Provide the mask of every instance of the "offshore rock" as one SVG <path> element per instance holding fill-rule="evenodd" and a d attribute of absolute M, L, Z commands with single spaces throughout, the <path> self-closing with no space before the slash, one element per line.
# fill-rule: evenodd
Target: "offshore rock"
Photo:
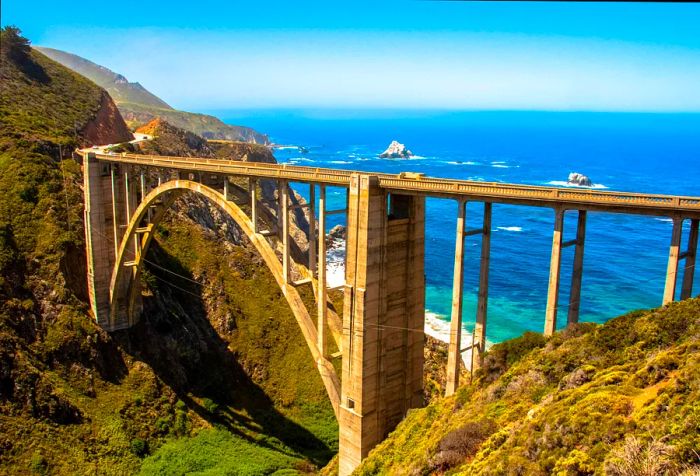
<path fill-rule="evenodd" d="M 398 142 L 394 140 L 385 151 L 381 153 L 379 157 L 384 158 L 408 158 L 414 155 L 411 151 L 407 149 L 405 145 Z"/>
<path fill-rule="evenodd" d="M 569 174 L 567 182 L 569 184 L 583 186 L 588 186 L 586 187 L 592 186 L 592 182 L 590 178 L 585 175 L 575 172 Z"/>
<path fill-rule="evenodd" d="M 346 236 L 346 230 L 345 226 L 339 224 L 333 227 L 329 232 L 326 237 L 326 245 L 328 249 L 334 249 L 341 245 L 338 244 L 345 242 Z"/>

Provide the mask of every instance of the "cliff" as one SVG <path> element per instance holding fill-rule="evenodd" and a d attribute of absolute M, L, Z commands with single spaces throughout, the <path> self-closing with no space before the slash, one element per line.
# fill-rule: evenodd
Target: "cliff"
<path fill-rule="evenodd" d="M 336 450 L 337 426 L 324 389 L 292 315 L 271 274 L 240 240 L 229 243 L 211 223 L 220 223 L 203 208 L 188 220 L 182 219 L 183 210 L 175 210 L 161 228 L 148 257 L 149 267 L 144 274 L 144 316 L 136 327 L 109 335 L 96 326 L 87 309 L 81 169 L 69 155 L 75 147 L 101 140 L 116 143 L 123 140 L 124 122 L 109 106 L 103 89 L 38 53 L 11 27 L 2 30 L 2 64 L 0 75 L 0 263 L 0 474 L 126 474 L 204 470 L 266 474 L 282 469 L 304 471 L 324 464 Z"/>
<path fill-rule="evenodd" d="M 214 116 L 187 112 L 174 109 L 164 101 L 156 96 L 136 82 L 129 82 L 125 77 L 91 61 L 70 53 L 46 47 L 36 47 L 40 52 L 92 81 L 107 90 L 116 102 L 121 114 L 130 126 L 137 127 L 147 123 L 157 117 L 163 118 L 171 124 L 175 126 L 209 139 L 220 139 L 259 143 L 264 144 L 269 143 L 267 136 L 247 127 L 241 126 L 232 126 L 224 123 Z"/>

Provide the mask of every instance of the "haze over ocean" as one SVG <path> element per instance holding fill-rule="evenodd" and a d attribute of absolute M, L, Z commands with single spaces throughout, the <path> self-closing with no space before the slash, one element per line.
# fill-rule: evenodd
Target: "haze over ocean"
<path fill-rule="evenodd" d="M 538 185 L 557 185 L 565 182 L 570 171 L 589 175 L 596 188 L 623 191 L 693 195 L 699 195 L 700 114 L 648 114 L 622 113 L 366 111 L 296 111 L 288 110 L 244 111 L 211 111 L 230 124 L 245 124 L 269 135 L 274 143 L 299 145 L 309 149 L 305 154 L 293 148 L 274 151 L 279 162 L 283 163 L 393 173 L 404 171 L 422 172 L 429 176 Z M 588 218 L 580 320 L 601 322 L 634 309 L 656 307 L 661 303 L 671 231 L 670 219 L 590 212 Z M 552 209 L 495 204 L 493 214 L 487 340 L 492 343 L 515 337 L 527 330 L 543 331 L 553 223 Z M 426 313 L 436 334 L 446 332 L 450 309 L 455 233 L 456 201 L 428 199 L 426 215 Z M 468 334 L 473 328 L 478 280 L 480 238 L 476 235 L 465 240 L 464 321 Z M 559 326 L 566 322 L 573 247 L 563 250 Z M 377 157 L 393 139 L 404 143 L 418 156 L 413 159 L 381 159 Z M 467 227 L 481 226 L 482 206 L 472 202 L 467 208 Z M 344 191 L 329 188 L 329 209 L 344 207 Z M 574 238 L 576 213 L 571 211 L 566 217 L 564 241 Z M 328 228 L 345 221 L 345 216 L 328 216 Z M 308 198 L 308 187 L 299 183 L 295 189 Z M 700 274 L 696 271 L 696 294 Z"/>

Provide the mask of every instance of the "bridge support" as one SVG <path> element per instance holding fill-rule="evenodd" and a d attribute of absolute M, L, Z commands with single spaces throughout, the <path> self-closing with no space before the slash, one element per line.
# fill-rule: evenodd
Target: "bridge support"
<path fill-rule="evenodd" d="M 448 359 L 446 377 L 446 396 L 454 394 L 459 384 L 459 376 L 461 353 L 462 313 L 463 299 L 463 271 L 466 203 L 467 202 L 461 199 L 458 203 L 458 210 L 456 230 L 455 253 L 453 277 L 453 289 L 451 310 L 450 333 L 448 348 Z"/>
<path fill-rule="evenodd" d="M 673 227 L 667 270 L 663 300 L 663 306 L 675 300 L 677 280 L 679 274 L 679 264 L 681 260 L 686 260 L 682 270 L 683 278 L 681 290 L 681 300 L 691 297 L 695 270 L 698 238 L 698 227 L 700 219 L 691 219 L 691 223 L 687 246 L 687 250 L 681 254 L 680 249 L 683 223 L 683 219 L 677 217 L 673 219 Z"/>
<path fill-rule="evenodd" d="M 488 296 L 488 285 L 490 257 L 491 220 L 492 212 L 492 204 L 488 202 L 484 204 L 484 213 L 482 237 L 482 244 L 480 266 L 480 275 L 477 311 L 472 348 L 472 371 L 477 369 L 482 366 L 486 342 L 486 328 Z"/>
<path fill-rule="evenodd" d="M 84 213 L 87 259 L 87 270 L 88 286 L 91 308 L 98 325 L 108 330 L 112 330 L 109 320 L 110 310 L 110 281 L 116 255 L 115 249 L 118 232 L 119 222 L 115 215 L 118 204 L 118 196 L 111 191 L 120 189 L 121 181 L 121 175 L 110 164 L 98 161 L 93 153 L 89 153 L 84 156 L 83 164 L 85 208 Z M 115 242 L 109 242 L 112 236 Z"/>
<path fill-rule="evenodd" d="M 577 323 L 579 319 L 580 308 L 581 290 L 583 271 L 583 264 L 585 237 L 587 214 L 586 210 L 580 210 L 578 213 L 577 234 L 575 244 L 575 251 L 572 275 L 567 324 Z"/>
<path fill-rule="evenodd" d="M 576 245 L 573 268 L 567 324 L 578 322 L 580 303 L 586 224 L 587 214 L 585 210 L 579 210 L 576 235 L 576 239 L 563 243 L 564 214 L 565 210 L 561 208 L 556 208 L 551 257 L 549 283 L 545 318 L 544 335 L 551 336 L 556 331 L 559 300 L 558 298 L 560 282 L 561 254 L 562 249 L 571 246 Z"/>
<path fill-rule="evenodd" d="M 459 386 L 459 380 L 462 352 L 471 349 L 472 353 L 471 363 L 472 369 L 480 368 L 486 343 L 486 326 L 488 302 L 488 286 L 490 259 L 490 247 L 492 208 L 492 203 L 484 202 L 484 212 L 482 228 L 466 231 L 466 201 L 459 201 L 457 218 L 452 302 L 450 328 L 450 340 L 448 344 L 448 359 L 446 375 L 446 396 L 454 394 Z M 461 341 L 463 318 L 462 306 L 463 298 L 463 289 L 464 241 L 465 237 L 482 234 L 479 286 L 475 327 L 471 345 L 466 348 L 461 348 Z"/>
<path fill-rule="evenodd" d="M 327 299 L 326 262 L 326 238 L 325 234 L 326 224 L 326 189 L 324 185 L 320 185 L 319 203 L 318 210 L 319 214 L 318 227 L 318 276 L 317 317 L 317 343 L 319 350 L 325 358 L 327 355 Z"/>
<path fill-rule="evenodd" d="M 377 176 L 353 174 L 350 181 L 348 218 L 347 261 L 343 324 L 343 347 L 344 351 L 339 419 L 340 433 L 339 475 L 349 475 L 371 449 L 392 431 L 410 409 L 423 404 L 422 386 L 424 333 L 424 198 L 415 196 L 390 195 L 391 209 L 387 215 L 388 194 L 379 187 Z"/>
<path fill-rule="evenodd" d="M 696 259 L 700 219 L 692 219 L 688 243 L 688 250 L 686 250 L 684 275 L 681 292 L 681 298 L 682 300 L 690 298 L 692 295 L 693 282 L 695 271 Z"/>

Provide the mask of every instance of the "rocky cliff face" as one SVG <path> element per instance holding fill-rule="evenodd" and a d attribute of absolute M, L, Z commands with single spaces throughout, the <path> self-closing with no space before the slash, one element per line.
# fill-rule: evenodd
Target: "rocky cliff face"
<path fill-rule="evenodd" d="M 80 132 L 84 143 L 92 145 L 107 144 L 114 144 L 128 141 L 133 139 L 133 136 L 127 127 L 116 106 L 107 92 L 103 91 L 101 95 L 99 108 L 93 117 L 85 124 Z"/>

